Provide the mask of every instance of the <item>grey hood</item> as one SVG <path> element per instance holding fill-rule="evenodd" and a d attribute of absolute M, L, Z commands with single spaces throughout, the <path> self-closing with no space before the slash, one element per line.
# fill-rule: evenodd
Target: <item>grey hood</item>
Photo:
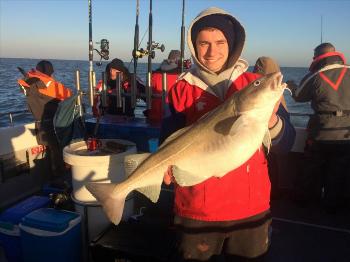
<path fill-rule="evenodd" d="M 187 43 L 195 64 L 200 68 L 204 70 L 209 72 L 214 73 L 207 68 L 199 62 L 196 56 L 195 49 L 192 43 L 191 34 L 193 25 L 199 20 L 204 17 L 209 15 L 218 14 L 226 15 L 230 19 L 231 19 L 233 24 L 235 28 L 235 32 L 232 32 L 235 37 L 234 42 L 234 46 L 232 51 L 229 55 L 228 61 L 227 68 L 233 67 L 238 60 L 242 53 L 245 41 L 245 31 L 243 27 L 238 20 L 231 15 L 225 11 L 219 8 L 215 7 L 210 7 L 199 14 L 192 22 L 189 27 L 187 35 Z"/>
<path fill-rule="evenodd" d="M 215 94 L 222 99 L 223 99 L 226 92 L 229 87 L 236 78 L 241 74 L 246 71 L 248 67 L 248 63 L 242 59 L 240 59 L 241 53 L 242 53 L 245 41 L 245 31 L 243 27 L 238 20 L 231 15 L 225 11 L 219 8 L 215 7 L 210 7 L 199 14 L 192 22 L 189 27 L 187 34 L 187 42 L 189 50 L 190 50 L 195 67 L 191 70 L 191 74 L 198 77 L 207 85 L 206 90 L 210 92 Z M 231 33 L 234 37 L 233 43 L 233 47 L 229 54 L 228 61 L 226 67 L 223 71 L 218 74 L 210 70 L 197 59 L 195 49 L 193 45 L 191 35 L 193 26 L 197 21 L 206 16 L 216 14 L 226 15 L 232 22 L 234 26 L 234 31 Z M 187 76 L 182 76 L 185 78 Z"/>

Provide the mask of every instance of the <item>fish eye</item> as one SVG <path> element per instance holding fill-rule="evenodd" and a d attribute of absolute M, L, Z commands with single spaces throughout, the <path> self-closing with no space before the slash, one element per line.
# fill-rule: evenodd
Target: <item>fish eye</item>
<path fill-rule="evenodd" d="M 260 80 L 256 80 L 253 84 L 255 85 L 253 86 L 258 86 L 262 83 L 261 82 Z"/>

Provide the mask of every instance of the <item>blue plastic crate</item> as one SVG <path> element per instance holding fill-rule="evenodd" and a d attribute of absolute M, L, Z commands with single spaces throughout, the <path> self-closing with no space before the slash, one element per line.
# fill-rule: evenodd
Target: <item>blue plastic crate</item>
<path fill-rule="evenodd" d="M 37 209 L 48 206 L 50 202 L 49 198 L 45 196 L 33 196 L 28 198 L 9 208 L 0 214 L 0 244 L 3 248 L 8 262 L 18 262 L 22 261 L 22 252 L 20 244 L 20 236 L 19 223 L 24 216 Z"/>
<path fill-rule="evenodd" d="M 63 261 L 68 262 L 73 262 L 80 261 L 81 253 L 81 218 L 78 213 L 62 210 L 58 210 L 50 208 L 43 208 L 32 212 L 23 218 L 20 224 L 21 239 L 23 258 L 23 262 L 44 262 L 48 261 L 53 262 L 59 262 Z"/>

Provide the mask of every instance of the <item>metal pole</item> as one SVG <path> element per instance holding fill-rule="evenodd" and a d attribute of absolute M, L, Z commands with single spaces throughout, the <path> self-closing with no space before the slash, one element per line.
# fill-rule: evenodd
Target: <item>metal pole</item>
<path fill-rule="evenodd" d="M 13 118 L 12 113 L 9 113 L 9 118 L 11 127 L 13 124 Z"/>
<path fill-rule="evenodd" d="M 107 88 L 106 83 L 107 81 L 105 72 L 102 72 L 102 83 L 101 98 L 102 106 L 103 108 L 107 107 L 107 94 L 106 92 Z"/>
<path fill-rule="evenodd" d="M 153 50 L 152 45 L 152 28 L 153 24 L 152 11 L 152 0 L 150 0 L 149 20 L 149 31 L 148 48 L 148 69 L 147 80 L 146 95 L 146 99 L 147 109 L 151 109 L 152 89 L 151 85 L 152 71 L 152 54 Z"/>
<path fill-rule="evenodd" d="M 139 16 L 139 0 L 137 0 L 136 11 L 136 21 L 135 25 L 134 42 L 133 58 L 134 60 L 134 71 L 131 88 L 131 107 L 134 108 L 136 107 L 136 102 L 137 82 L 137 68 L 138 58 L 136 53 L 138 49 L 139 45 L 139 22 L 138 24 Z"/>
<path fill-rule="evenodd" d="M 116 79 L 116 104 L 117 108 L 121 108 L 123 107 L 121 91 L 121 78 L 120 73 L 118 73 Z"/>
<path fill-rule="evenodd" d="M 79 116 L 82 116 L 81 98 L 81 94 L 80 79 L 80 71 L 78 70 L 76 70 L 76 88 L 78 96 L 77 99 L 77 104 L 79 108 Z"/>
<path fill-rule="evenodd" d="M 167 75 L 164 71 L 162 74 L 162 107 L 163 111 L 162 114 L 164 114 L 166 105 L 166 98 L 168 87 L 167 79 Z"/>
<path fill-rule="evenodd" d="M 89 102 L 90 106 L 93 106 L 94 100 L 94 94 L 93 79 L 93 73 L 94 73 L 93 71 L 89 71 Z"/>
<path fill-rule="evenodd" d="M 181 66 L 181 74 L 184 70 L 184 59 L 185 39 L 185 31 L 184 20 L 185 4 L 185 0 L 183 0 L 182 3 L 182 18 L 181 35 L 181 49 L 180 47 L 181 52 L 181 56 L 180 60 Z"/>

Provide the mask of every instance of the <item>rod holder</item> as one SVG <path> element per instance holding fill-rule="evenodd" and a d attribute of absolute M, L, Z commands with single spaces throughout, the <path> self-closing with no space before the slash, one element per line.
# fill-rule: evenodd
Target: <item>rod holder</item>
<path fill-rule="evenodd" d="M 107 88 L 106 86 L 107 80 L 105 72 L 102 72 L 102 78 L 101 76 L 102 81 L 102 85 L 101 96 L 102 107 L 107 107 Z"/>
<path fill-rule="evenodd" d="M 116 79 L 116 104 L 117 108 L 121 108 L 123 107 L 121 91 L 121 77 L 119 73 L 118 72 Z"/>
<path fill-rule="evenodd" d="M 77 98 L 77 105 L 80 106 L 81 106 L 81 93 L 80 78 L 80 71 L 78 70 L 76 70 L 75 78 L 75 82 L 76 86 L 77 94 L 79 94 Z"/>
<path fill-rule="evenodd" d="M 162 74 L 162 106 L 163 112 L 165 112 L 166 102 L 166 98 L 168 87 L 167 79 L 167 75 L 164 71 Z"/>
<path fill-rule="evenodd" d="M 94 76 L 93 78 L 94 73 L 93 71 L 89 71 L 89 105 L 92 106 L 93 106 L 94 102 L 94 86 L 93 82 L 94 80 L 93 81 Z"/>
<path fill-rule="evenodd" d="M 152 92 L 151 79 L 151 72 L 148 72 L 147 74 L 147 78 L 146 95 L 146 99 L 147 109 L 151 109 Z"/>
<path fill-rule="evenodd" d="M 80 71 L 78 70 L 76 70 L 75 77 L 75 81 L 77 93 L 78 94 L 77 99 L 77 105 L 79 108 L 79 114 L 81 117 L 83 113 L 82 110 L 82 101 L 81 103 L 82 95 L 80 83 Z"/>
<path fill-rule="evenodd" d="M 9 117 L 10 125 L 13 126 L 13 118 L 12 113 L 9 113 Z"/>
<path fill-rule="evenodd" d="M 92 76 L 93 82 L 92 80 L 94 90 L 95 90 L 96 84 L 96 75 L 95 71 L 92 71 Z"/>
<path fill-rule="evenodd" d="M 136 106 L 136 99 L 137 85 L 137 81 L 136 77 L 134 77 L 132 78 L 131 91 L 131 107 L 134 109 Z M 135 71 L 134 74 L 136 74 Z"/>

